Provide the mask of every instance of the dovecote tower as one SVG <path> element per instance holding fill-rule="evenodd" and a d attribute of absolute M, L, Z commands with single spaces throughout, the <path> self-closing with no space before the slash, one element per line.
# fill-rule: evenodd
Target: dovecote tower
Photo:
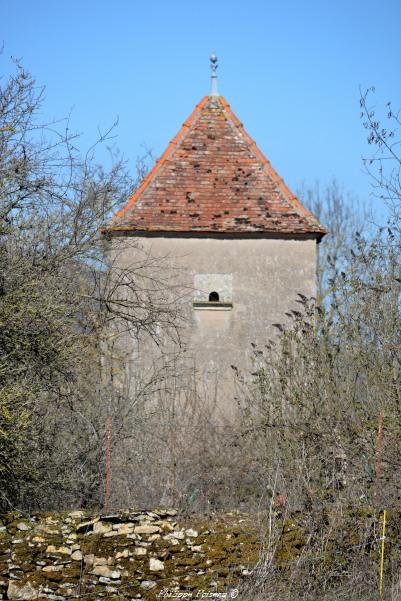
<path fill-rule="evenodd" d="M 316 247 L 326 231 L 292 193 L 248 134 L 217 88 L 217 57 L 211 56 L 212 78 L 211 93 L 203 98 L 133 195 L 105 229 L 111 239 L 134 238 L 153 257 L 174 257 L 181 284 L 189 294 L 182 295 L 188 322 L 183 337 L 187 354 L 193 357 L 200 377 L 209 382 L 227 383 L 232 374 L 229 366 L 248 367 L 251 354 L 251 343 L 262 344 L 272 335 L 272 323 L 283 322 L 285 313 L 293 307 L 299 293 L 311 298 L 315 293 Z"/>

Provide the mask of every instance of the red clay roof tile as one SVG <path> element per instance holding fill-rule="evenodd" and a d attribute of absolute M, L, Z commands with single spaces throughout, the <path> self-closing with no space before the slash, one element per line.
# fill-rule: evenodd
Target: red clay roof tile
<path fill-rule="evenodd" d="M 327 232 L 291 192 L 247 133 L 223 97 L 208 96 L 203 98 L 125 206 L 116 215 L 104 230 L 111 232 L 187 232 L 222 233 L 311 234 L 319 238 Z"/>

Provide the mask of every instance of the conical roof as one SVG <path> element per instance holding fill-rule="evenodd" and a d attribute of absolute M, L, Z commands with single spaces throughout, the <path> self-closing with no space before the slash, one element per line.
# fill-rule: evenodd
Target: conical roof
<path fill-rule="evenodd" d="M 156 164 L 123 208 L 116 214 L 105 230 L 110 232 L 189 233 L 241 234 L 314 235 L 319 239 L 327 232 L 288 188 L 250 137 L 223 97 L 219 96 L 205 96 L 197 106 Z"/>

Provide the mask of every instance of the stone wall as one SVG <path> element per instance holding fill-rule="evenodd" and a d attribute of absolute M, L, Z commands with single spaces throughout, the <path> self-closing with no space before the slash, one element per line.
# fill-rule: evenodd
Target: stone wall
<path fill-rule="evenodd" d="M 38 599 L 58 601 L 83 597 L 88 601 L 99 599 L 122 599 L 194 598 L 214 592 L 223 594 L 233 590 L 256 562 L 259 554 L 259 546 L 256 534 L 248 518 L 237 514 L 226 514 L 217 518 L 193 517 L 189 523 L 178 519 L 175 510 L 127 511 L 91 517 L 81 510 L 61 514 L 47 513 L 37 514 L 27 517 L 17 513 L 0 515 L 0 599 Z"/>

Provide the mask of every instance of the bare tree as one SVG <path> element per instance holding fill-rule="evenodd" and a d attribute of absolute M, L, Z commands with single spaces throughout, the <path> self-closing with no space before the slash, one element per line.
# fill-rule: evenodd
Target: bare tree
<path fill-rule="evenodd" d="M 400 217 L 401 183 L 401 141 L 399 135 L 399 129 L 401 125 L 400 111 L 393 108 L 391 101 L 387 102 L 384 116 L 378 116 L 376 107 L 371 104 L 375 89 L 372 87 L 365 91 L 360 93 L 361 118 L 368 135 L 367 141 L 374 149 L 373 154 L 368 157 L 364 158 L 365 169 L 372 183 L 376 196 L 384 200 L 398 220 Z"/>
<path fill-rule="evenodd" d="M 281 456 L 281 481 L 293 506 L 314 507 L 346 502 L 395 506 L 401 492 L 400 435 L 399 421 L 401 362 L 401 315 L 399 299 L 401 291 L 400 196 L 399 178 L 400 174 L 398 116 L 388 104 L 387 118 L 394 128 L 388 130 L 382 127 L 373 109 L 367 108 L 370 91 L 361 97 L 362 114 L 369 142 L 375 146 L 375 153 L 365 163 L 378 195 L 391 205 L 391 215 L 387 227 L 369 225 L 367 229 L 347 206 L 335 186 L 327 196 L 327 221 L 334 234 L 323 247 L 320 268 L 320 307 L 300 295 L 300 310 L 292 312 L 292 326 L 280 326 L 282 333 L 280 340 L 268 341 L 264 349 L 256 349 L 257 357 L 254 386 L 245 394 L 244 435 L 252 437 L 267 468 L 274 463 L 274 457 Z M 323 208 L 318 193 L 308 193 L 316 214 Z"/>
<path fill-rule="evenodd" d="M 113 135 L 114 129 L 105 132 L 83 157 L 76 148 L 77 136 L 71 132 L 69 120 L 51 124 L 39 120 L 43 91 L 17 61 L 14 74 L 0 88 L 0 489 L 0 506 L 5 507 L 55 506 L 97 503 L 101 496 L 106 415 L 112 410 L 117 416 L 121 412 L 122 398 L 110 397 L 110 387 L 100 379 L 105 336 L 116 336 L 121 330 L 136 338 L 144 333 L 156 339 L 161 329 L 175 332 L 177 311 L 172 292 L 166 291 L 166 279 L 157 277 L 157 269 L 153 268 L 153 278 L 149 280 L 147 267 L 153 258 L 146 256 L 118 271 L 105 250 L 105 242 L 99 237 L 99 228 L 130 194 L 143 173 L 143 163 L 139 163 L 137 180 L 133 181 L 127 174 L 124 163 L 117 154 L 110 151 L 111 164 L 108 171 L 95 162 L 98 145 L 106 145 Z M 134 398 L 126 410 L 133 412 Z"/>
<path fill-rule="evenodd" d="M 355 197 L 346 193 L 342 186 L 334 179 L 324 188 L 317 182 L 312 186 L 303 185 L 298 191 L 299 197 L 318 219 L 320 223 L 324 223 L 328 230 L 328 234 L 323 238 L 318 247 L 317 280 L 317 303 L 328 305 L 336 288 L 341 272 L 345 270 L 350 258 L 350 252 L 354 242 L 354 237 L 356 232 L 369 234 L 372 230 L 373 219 L 365 203 L 359 202 Z"/>

